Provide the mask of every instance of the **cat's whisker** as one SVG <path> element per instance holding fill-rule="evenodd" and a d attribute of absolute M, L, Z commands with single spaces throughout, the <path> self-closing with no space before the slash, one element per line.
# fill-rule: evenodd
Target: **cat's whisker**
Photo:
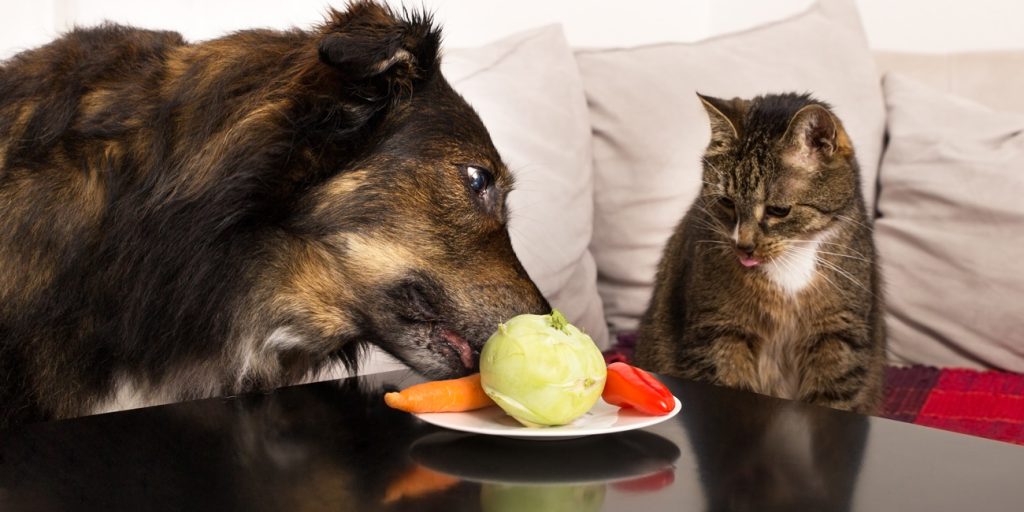
<path fill-rule="evenodd" d="M 840 291 L 843 289 L 838 286 L 835 282 L 828 278 L 828 277 L 823 271 L 819 270 L 816 265 L 814 272 L 820 277 L 829 283 L 835 290 Z"/>
<path fill-rule="evenodd" d="M 796 266 L 796 262 L 792 259 L 797 257 L 795 252 L 789 252 L 789 249 L 804 249 L 793 246 L 789 246 L 776 261 L 782 263 L 787 272 L 792 272 Z M 821 259 L 816 257 L 815 260 L 815 265 L 812 269 L 815 274 L 821 278 L 835 289 L 838 290 L 840 289 L 837 284 L 826 276 L 817 266 L 817 264 Z M 816 283 L 814 279 L 811 279 L 808 284 L 812 289 L 812 291 L 818 292 L 818 283 Z"/>
<path fill-rule="evenodd" d="M 794 242 L 799 242 L 816 243 L 826 245 L 830 245 L 848 248 L 850 246 L 842 244 L 818 239 L 789 239 L 789 241 Z"/>
<path fill-rule="evenodd" d="M 848 272 L 843 270 L 839 268 L 834 268 L 833 270 L 850 281 L 857 286 L 866 292 L 870 294 L 874 295 L 870 290 Z"/>
<path fill-rule="evenodd" d="M 828 262 L 820 258 L 816 258 L 817 263 L 833 271 L 843 277 L 870 294 L 875 295 L 859 281 L 849 272 L 830 262 Z"/>
<path fill-rule="evenodd" d="M 782 267 L 787 274 L 791 274 L 794 273 L 795 267 L 795 262 L 792 261 L 793 255 L 787 251 L 783 251 L 779 256 L 772 260 L 774 262 Z"/>
<path fill-rule="evenodd" d="M 784 257 L 780 258 L 780 262 L 787 273 L 794 273 L 796 270 L 797 264 L 793 259 L 797 257 L 795 253 L 782 252 L 783 256 Z M 809 279 L 808 285 L 813 293 L 818 293 L 820 289 L 820 284 L 814 279 Z M 824 277 L 820 271 L 816 268 L 812 268 L 815 274 Z M 836 286 L 833 282 L 832 286 Z"/>
<path fill-rule="evenodd" d="M 694 203 L 694 207 L 707 215 L 709 219 L 721 225 L 721 221 L 707 208 L 699 202 L 699 201 Z"/>
<path fill-rule="evenodd" d="M 788 242 L 796 242 L 815 243 L 823 245 L 827 245 L 839 247 L 851 252 L 860 256 L 868 257 L 862 253 L 851 248 L 847 245 L 819 240 L 795 239 L 789 239 Z"/>
<path fill-rule="evenodd" d="M 712 220 L 718 221 L 718 219 L 714 216 L 710 210 L 699 201 L 694 203 L 694 207 L 702 212 L 707 214 Z"/>
<path fill-rule="evenodd" d="M 810 287 L 812 292 L 817 293 L 820 291 L 819 285 L 821 284 L 817 281 L 818 280 L 812 278 L 809 282 L 808 284 Z M 815 272 L 817 272 L 817 269 L 815 268 Z"/>
<path fill-rule="evenodd" d="M 726 239 L 730 239 L 731 238 L 725 226 L 717 219 L 705 208 L 697 203 L 695 207 L 705 213 L 708 217 L 707 219 L 698 217 L 693 219 L 698 225 L 706 228 Z"/>
<path fill-rule="evenodd" d="M 729 239 L 730 237 L 726 232 L 724 228 L 721 224 L 713 224 L 709 222 L 702 219 L 694 219 L 698 226 L 706 228 L 714 234 L 718 235 L 725 239 Z"/>
<path fill-rule="evenodd" d="M 703 164 L 709 168 L 718 175 L 721 176 L 722 174 L 720 170 L 714 165 L 705 157 L 701 158 Z"/>
<path fill-rule="evenodd" d="M 872 261 L 870 259 L 855 256 L 838 253 L 834 252 L 824 251 L 817 249 L 792 245 L 788 248 L 800 251 L 811 252 L 818 254 L 832 255 L 835 256 L 855 260 L 862 261 L 870 263 Z"/>
<path fill-rule="evenodd" d="M 721 195 L 720 189 L 720 185 L 717 183 L 702 179 L 701 182 L 711 188 L 712 192 L 714 192 L 720 195 Z"/>
<path fill-rule="evenodd" d="M 706 246 L 710 246 L 709 249 L 714 250 L 718 249 L 724 252 L 731 252 L 732 245 L 733 244 L 714 240 L 698 240 L 693 243 Z"/>
<path fill-rule="evenodd" d="M 851 255 L 834 252 L 827 251 L 823 251 L 819 249 L 816 251 L 821 254 L 831 255 L 846 258 L 870 263 L 871 261 L 870 259 Z"/>
<path fill-rule="evenodd" d="M 700 217 L 693 219 L 696 221 L 705 224 L 703 225 L 724 227 L 721 222 L 716 219 L 705 219 Z M 703 207 L 697 206 L 697 208 L 703 210 L 701 211 L 707 212 Z"/>
<path fill-rule="evenodd" d="M 873 229 L 872 226 L 869 225 L 852 217 L 845 215 L 837 215 L 836 218 L 864 227 L 870 230 Z"/>

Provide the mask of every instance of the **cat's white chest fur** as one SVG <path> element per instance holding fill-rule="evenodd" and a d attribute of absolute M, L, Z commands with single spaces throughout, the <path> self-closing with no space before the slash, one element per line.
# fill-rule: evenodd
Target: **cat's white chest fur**
<path fill-rule="evenodd" d="M 794 357 L 793 345 L 801 335 L 798 323 L 799 312 L 794 310 L 783 313 L 780 317 L 775 319 L 775 329 L 769 338 L 763 341 L 757 357 L 757 370 L 760 392 L 779 397 L 792 399 L 797 398 L 800 383 L 799 366 Z M 823 242 L 830 236 L 832 232 L 826 232 L 805 241 L 792 242 L 786 252 L 772 260 L 761 265 L 769 280 L 777 286 L 789 297 L 795 297 L 809 286 L 818 276 L 818 251 Z M 797 302 L 792 302 L 789 307 L 798 308 Z"/>
<path fill-rule="evenodd" d="M 809 286 L 817 276 L 818 255 L 819 247 L 831 233 L 826 232 L 805 241 L 792 242 L 785 252 L 772 260 L 762 264 L 761 268 L 770 280 L 790 296 L 795 296 Z"/>

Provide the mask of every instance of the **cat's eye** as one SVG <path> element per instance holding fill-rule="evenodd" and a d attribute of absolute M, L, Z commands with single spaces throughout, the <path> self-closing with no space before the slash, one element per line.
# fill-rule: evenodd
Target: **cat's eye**
<path fill-rule="evenodd" d="M 788 206 L 766 206 L 765 210 L 765 214 L 772 217 L 781 218 L 788 216 L 792 208 Z"/>
<path fill-rule="evenodd" d="M 735 206 L 734 202 L 730 199 L 726 197 L 720 197 L 719 200 L 719 205 L 724 208 L 728 210 L 733 210 Z"/>

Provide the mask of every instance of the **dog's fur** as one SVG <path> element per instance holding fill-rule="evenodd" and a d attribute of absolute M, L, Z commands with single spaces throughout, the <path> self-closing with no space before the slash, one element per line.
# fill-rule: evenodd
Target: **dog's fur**
<path fill-rule="evenodd" d="M 239 392 L 287 384 L 338 361 L 354 366 L 361 347 L 373 342 L 429 377 L 442 378 L 471 372 L 479 348 L 500 321 L 519 313 L 549 311 L 549 307 L 514 255 L 506 229 L 505 198 L 513 183 L 480 119 L 439 73 L 439 32 L 427 15 L 394 12 L 371 2 L 356 2 L 312 31 L 245 31 L 199 44 L 187 44 L 177 33 L 148 31 L 113 25 L 74 31 L 50 44 L 12 57 L 0 71 L 0 424 L 73 416 L 135 405 Z M 490 170 L 481 191 L 473 188 L 472 168 Z"/>

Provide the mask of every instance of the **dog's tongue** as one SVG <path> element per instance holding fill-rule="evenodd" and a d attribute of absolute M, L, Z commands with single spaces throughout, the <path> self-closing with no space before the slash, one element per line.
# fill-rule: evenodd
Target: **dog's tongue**
<path fill-rule="evenodd" d="M 473 351 L 469 343 L 463 338 L 457 334 L 445 328 L 442 333 L 444 338 L 459 354 L 461 360 L 466 368 L 473 368 L 474 364 L 473 357 Z"/>

